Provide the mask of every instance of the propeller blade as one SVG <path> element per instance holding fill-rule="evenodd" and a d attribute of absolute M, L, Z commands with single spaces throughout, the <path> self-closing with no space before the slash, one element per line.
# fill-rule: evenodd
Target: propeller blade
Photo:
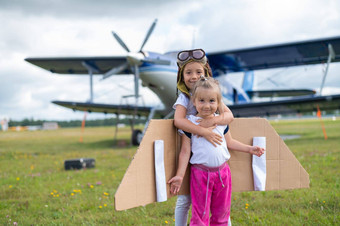
<path fill-rule="evenodd" d="M 153 31 L 155 26 L 156 26 L 157 20 L 156 18 L 155 20 L 152 24 L 146 36 L 142 45 L 140 49 L 141 52 L 144 46 L 148 40 L 150 36 Z"/>
<path fill-rule="evenodd" d="M 117 67 L 115 67 L 110 70 L 104 74 L 102 79 L 100 80 L 103 80 L 111 76 L 119 73 L 127 69 L 128 69 L 129 64 L 126 61 L 126 63 L 121 65 Z"/>
<path fill-rule="evenodd" d="M 112 33 L 115 38 L 122 47 L 128 52 L 130 52 L 130 50 L 129 49 L 118 35 L 118 34 L 112 31 Z"/>
<path fill-rule="evenodd" d="M 135 90 L 136 106 L 138 105 L 139 91 L 139 69 L 138 65 L 134 65 L 134 70 L 135 74 L 134 72 L 135 80 L 134 79 Z"/>

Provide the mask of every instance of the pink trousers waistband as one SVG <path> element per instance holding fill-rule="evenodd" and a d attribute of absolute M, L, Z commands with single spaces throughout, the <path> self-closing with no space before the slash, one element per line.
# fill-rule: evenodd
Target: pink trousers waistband
<path fill-rule="evenodd" d="M 215 172 L 220 170 L 224 168 L 227 164 L 227 162 L 226 162 L 221 165 L 217 167 L 208 167 L 202 164 L 192 164 L 191 167 L 196 167 L 194 168 L 200 169 L 207 172 Z"/>

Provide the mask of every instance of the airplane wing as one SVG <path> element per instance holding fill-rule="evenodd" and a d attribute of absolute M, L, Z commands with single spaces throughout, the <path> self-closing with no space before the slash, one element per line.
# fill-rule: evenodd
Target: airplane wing
<path fill-rule="evenodd" d="M 312 95 L 316 93 L 316 91 L 315 90 L 303 89 L 293 89 L 291 90 L 258 90 L 246 91 L 250 98 L 257 96 L 255 97 L 287 97 L 308 95 Z"/>
<path fill-rule="evenodd" d="M 133 105 L 122 105 L 102 104 L 94 103 L 80 102 L 58 101 L 52 101 L 52 103 L 74 110 L 92 112 L 106 113 L 110 113 L 122 115 L 122 114 L 127 115 L 133 115 L 135 110 L 135 106 Z M 148 117 L 152 108 L 153 107 L 149 107 L 137 106 L 137 115 L 140 116 L 144 116 Z"/>
<path fill-rule="evenodd" d="M 292 98 L 292 99 L 263 102 L 255 102 L 251 103 L 230 105 L 228 106 L 233 113 L 235 117 L 256 117 L 288 114 L 308 112 L 316 111 L 318 105 L 321 110 L 329 110 L 340 109 L 340 95 L 330 95 L 326 96 L 319 96 Z"/>
<path fill-rule="evenodd" d="M 44 57 L 42 58 L 26 58 L 25 60 L 30 63 L 49 71 L 53 73 L 64 74 L 84 74 L 88 75 L 89 73 L 87 69 L 84 65 L 85 64 L 89 66 L 94 69 L 92 74 L 103 74 L 112 69 L 113 68 L 121 66 L 127 63 L 126 57 L 114 56 L 106 56 L 108 57 L 103 56 L 104 57 L 54 57 L 48 58 Z M 118 72 L 117 74 L 127 74 L 131 73 L 129 69 Z"/>
<path fill-rule="evenodd" d="M 224 72 L 238 72 L 243 71 L 265 69 L 283 67 L 303 65 L 324 63 L 328 60 L 329 52 L 328 45 L 331 45 L 335 53 L 334 59 L 331 62 L 340 62 L 340 36 L 337 37 L 327 38 L 314 40 L 289 43 L 265 46 L 261 47 L 249 48 L 228 51 L 216 52 L 207 54 L 209 61 L 209 63 L 213 70 L 220 70 Z"/>

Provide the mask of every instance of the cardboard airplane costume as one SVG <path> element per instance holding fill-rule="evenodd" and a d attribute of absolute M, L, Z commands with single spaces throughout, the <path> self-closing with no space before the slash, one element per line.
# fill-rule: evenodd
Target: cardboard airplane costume
<path fill-rule="evenodd" d="M 118 211 L 146 205 L 157 201 L 156 177 L 155 166 L 154 145 L 155 141 L 162 140 L 164 144 L 164 168 L 166 193 L 166 198 L 170 198 L 174 196 L 170 192 L 169 186 L 166 182 L 176 174 L 177 169 L 178 157 L 180 150 L 180 138 L 173 124 L 173 120 L 151 120 L 142 141 L 115 194 L 115 207 Z M 245 144 L 252 145 L 253 137 L 265 137 L 266 143 L 266 171 L 265 190 L 281 190 L 303 188 L 309 188 L 309 175 L 273 128 L 266 119 L 258 118 L 236 118 L 230 125 L 230 131 L 233 138 Z M 232 179 L 232 192 L 254 191 L 254 181 L 252 165 L 252 155 L 246 153 L 230 150 L 231 157 L 228 163 L 231 169 Z M 184 178 L 180 194 L 189 194 L 189 179 L 188 170 Z"/>

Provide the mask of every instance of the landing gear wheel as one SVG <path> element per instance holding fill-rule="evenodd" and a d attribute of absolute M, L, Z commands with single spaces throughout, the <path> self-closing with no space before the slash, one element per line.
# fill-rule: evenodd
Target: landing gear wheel
<path fill-rule="evenodd" d="M 133 130 L 132 137 L 132 145 L 136 146 L 139 145 L 143 137 L 142 131 L 140 130 Z"/>

